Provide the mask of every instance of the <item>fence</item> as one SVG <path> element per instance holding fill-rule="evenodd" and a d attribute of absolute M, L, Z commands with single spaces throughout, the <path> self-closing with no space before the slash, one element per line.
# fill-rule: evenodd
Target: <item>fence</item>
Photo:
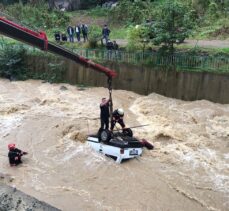
<path fill-rule="evenodd" d="M 178 69 L 186 70 L 184 69 L 190 69 L 214 72 L 229 72 L 229 56 L 220 56 L 216 57 L 210 56 L 193 56 L 185 54 L 181 55 L 182 54 L 176 54 L 168 56 L 162 56 L 156 53 L 150 52 L 137 52 L 115 51 L 111 51 L 96 49 L 73 49 L 74 52 L 80 55 L 88 58 L 93 60 L 110 61 L 118 62 L 122 63 L 141 64 L 147 64 L 157 66 L 174 66 Z"/>
<path fill-rule="evenodd" d="M 156 53 L 152 52 L 145 52 L 139 51 L 135 52 L 117 51 L 112 50 L 112 51 L 105 50 L 99 49 L 82 49 L 74 48 L 70 50 L 74 51 L 73 52 L 90 59 L 95 60 L 99 62 L 113 61 L 114 62 L 136 64 L 142 64 L 154 66 L 167 66 L 165 67 L 171 66 L 175 67 L 178 71 L 181 70 L 190 70 L 212 72 L 225 73 L 229 73 L 229 56 L 193 56 L 185 54 L 176 54 L 168 56 L 162 56 Z M 37 50 L 35 48 L 25 45 L 13 43 L 15 47 L 24 46 L 31 52 L 36 52 Z M 0 48 L 7 44 L 0 41 Z"/>

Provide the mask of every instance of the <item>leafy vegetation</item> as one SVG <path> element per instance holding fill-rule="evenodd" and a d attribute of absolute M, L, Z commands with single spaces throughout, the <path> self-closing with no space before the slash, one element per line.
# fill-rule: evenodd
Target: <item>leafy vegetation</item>
<path fill-rule="evenodd" d="M 150 17 L 151 13 L 151 5 L 151 1 L 148 0 L 144 1 L 137 0 L 135 1 L 125 0 L 121 0 L 120 2 L 119 0 L 118 6 L 112 9 L 110 15 L 110 21 L 115 23 L 119 23 L 122 22 L 126 24 L 133 24 L 133 23 L 137 24 L 142 23 L 145 19 Z"/>
<path fill-rule="evenodd" d="M 43 72 L 35 72 L 31 70 L 28 61 L 29 58 L 38 56 L 40 59 L 45 58 L 47 59 L 47 54 L 40 51 L 36 51 L 31 54 L 31 50 L 30 50 L 23 45 L 17 43 L 13 45 L 3 41 L 0 44 L 0 77 L 6 78 L 12 80 L 25 80 L 29 78 L 36 79 L 44 80 L 48 82 L 53 83 L 63 82 L 63 74 L 65 70 L 64 66 L 62 62 L 57 61 L 56 57 L 52 56 L 49 58 L 52 62 L 47 63 L 47 70 Z"/>
<path fill-rule="evenodd" d="M 24 5 L 21 3 L 17 4 L 10 5 L 6 8 L 6 12 L 10 15 L 14 17 L 17 17 L 17 20 L 21 22 L 24 25 L 26 25 L 32 28 L 40 30 L 48 30 L 53 32 L 56 30 L 60 30 L 64 29 L 65 30 L 70 21 L 70 19 L 68 15 L 60 11 L 54 9 L 51 13 L 48 9 L 48 5 L 44 4 L 38 5 L 34 7 L 28 4 Z"/>
<path fill-rule="evenodd" d="M 136 25 L 138 26 L 129 28 L 128 35 L 128 50 L 131 50 L 129 51 L 140 49 L 144 51 L 147 45 L 148 47 L 149 45 L 149 39 L 148 27 L 144 26 L 142 26 Z"/>
<path fill-rule="evenodd" d="M 88 45 L 90 45 L 87 47 L 91 48 L 95 48 L 98 47 L 98 41 L 102 40 L 101 39 L 101 28 L 95 25 L 93 25 L 91 26 L 90 27 L 88 41 L 89 41 Z"/>
<path fill-rule="evenodd" d="M 149 33 L 144 36 L 147 39 L 152 40 L 150 41 L 154 43 L 152 44 L 158 45 L 163 44 L 163 46 L 162 47 L 169 50 L 169 52 L 173 52 L 174 50 L 174 44 L 179 44 L 183 42 L 185 38 L 187 38 L 191 33 L 191 28 L 192 30 L 194 24 L 191 17 L 191 13 L 189 13 L 188 9 L 185 5 L 178 2 L 169 0 L 164 3 L 161 7 L 159 11 L 159 14 L 154 22 L 149 25 L 148 30 L 145 30 Z"/>
<path fill-rule="evenodd" d="M 1 48 L 0 55 L 0 77 L 9 78 L 7 79 L 14 80 L 22 80 L 26 79 L 28 71 L 25 60 L 26 50 L 23 46 L 19 46 L 15 47 L 11 45 L 1 45 L 0 50 Z"/>
<path fill-rule="evenodd" d="M 182 5 L 186 10 L 192 20 L 193 26 L 193 33 L 192 37 L 204 38 L 208 38 L 215 37 L 224 38 L 228 37 L 229 25 L 228 19 L 229 17 L 229 0 L 176 0 L 174 1 L 170 1 L 171 4 L 176 5 Z M 152 21 L 156 20 L 160 18 L 162 14 L 160 12 L 162 7 L 166 4 L 166 0 L 156 0 L 152 1 L 148 0 L 143 1 L 137 0 L 133 1 L 129 0 L 120 0 L 118 6 L 114 8 L 111 12 L 110 19 L 111 22 L 115 22 L 122 23 L 125 25 L 132 25 L 141 24 L 148 20 Z"/>
<path fill-rule="evenodd" d="M 48 63 L 48 70 L 42 73 L 35 73 L 31 72 L 31 78 L 36 79 L 44 80 L 45 81 L 51 83 L 58 83 L 63 82 L 63 75 L 65 71 L 63 64 L 63 62 L 54 62 L 56 61 Z"/>
<path fill-rule="evenodd" d="M 107 17 L 109 14 L 110 10 L 106 8 L 102 8 L 98 6 L 89 10 L 87 10 L 87 15 L 93 17 Z"/>
<path fill-rule="evenodd" d="M 129 44 L 127 49 L 131 50 L 140 49 L 144 51 L 148 49 L 159 49 L 155 45 L 167 50 L 173 51 L 174 44 L 179 44 L 186 38 L 195 38 L 199 39 L 214 38 L 219 38 L 224 39 L 228 38 L 229 30 L 228 14 L 229 8 L 229 1 L 225 0 L 143 0 L 119 0 L 117 6 L 112 8 L 105 8 L 98 6 L 106 1 L 96 1 L 94 0 L 82 1 L 86 4 L 95 8 L 88 10 L 69 12 L 62 12 L 54 9 L 50 12 L 48 4 L 49 0 L 20 0 L 21 3 L 11 4 L 4 8 L 11 16 L 15 17 L 24 24 L 30 27 L 46 31 L 50 40 L 54 40 L 54 33 L 57 31 L 62 32 L 66 32 L 66 28 L 68 24 L 75 24 L 77 20 L 86 22 L 89 26 L 90 33 L 89 36 L 89 43 L 86 44 L 82 43 L 63 43 L 68 47 L 87 47 L 91 48 L 100 47 L 99 42 L 101 35 L 101 28 L 104 23 L 108 23 L 111 30 L 110 38 L 113 40 L 120 39 L 128 39 Z M 5 3 L 19 2 L 19 0 L 4 0 Z"/>

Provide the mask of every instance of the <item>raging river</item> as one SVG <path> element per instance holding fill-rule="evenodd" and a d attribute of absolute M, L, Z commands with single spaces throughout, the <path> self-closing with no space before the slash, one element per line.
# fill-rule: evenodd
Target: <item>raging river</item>
<path fill-rule="evenodd" d="M 129 126 L 134 126 L 142 124 L 150 124 L 145 127 L 133 129 L 134 135 L 140 138 L 144 138 L 155 145 L 155 149 L 151 151 L 145 149 L 141 157 L 118 164 L 111 159 L 95 152 L 85 143 L 87 135 L 96 132 L 100 125 L 99 116 L 99 105 L 101 98 L 109 95 L 106 88 L 84 88 L 66 84 L 51 84 L 33 80 L 13 82 L 6 80 L 0 79 L 0 172 L 10 178 L 4 182 L 22 191 L 65 211 L 87 210 L 144 211 L 150 210 L 177 211 L 181 210 L 192 211 L 220 210 L 227 211 L 229 206 L 229 105 L 218 104 L 203 100 L 190 102 L 168 98 L 153 93 L 145 96 L 122 90 L 113 90 L 114 108 L 123 107 L 125 111 L 125 123 Z M 18 167 L 9 167 L 7 155 L 7 143 L 16 143 L 17 147 L 30 153 L 23 157 L 23 164 Z"/>

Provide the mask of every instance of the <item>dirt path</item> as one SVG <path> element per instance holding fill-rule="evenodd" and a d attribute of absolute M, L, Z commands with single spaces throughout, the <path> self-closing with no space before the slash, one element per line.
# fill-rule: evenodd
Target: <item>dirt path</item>
<path fill-rule="evenodd" d="M 221 48 L 229 48 L 229 40 L 186 40 L 184 44 L 187 45 L 194 46 L 192 47 L 196 46 L 202 47 Z"/>
<path fill-rule="evenodd" d="M 229 40 L 184 40 L 186 41 L 182 44 L 185 45 L 193 47 L 198 46 L 198 47 L 215 48 L 229 48 Z M 117 43 L 122 46 L 123 46 L 127 45 L 128 41 L 123 39 L 116 39 Z"/>

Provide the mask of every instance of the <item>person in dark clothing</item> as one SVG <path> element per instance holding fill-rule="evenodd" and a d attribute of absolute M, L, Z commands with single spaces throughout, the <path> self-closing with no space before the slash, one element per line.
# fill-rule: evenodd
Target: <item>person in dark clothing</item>
<path fill-rule="evenodd" d="M 102 101 L 100 105 L 100 111 L 101 109 L 100 115 L 101 125 L 100 130 L 104 129 L 107 129 L 108 131 L 109 127 L 109 118 L 110 114 L 109 111 L 109 107 L 110 99 L 107 100 L 106 98 L 102 98 Z M 104 127 L 105 125 L 105 128 Z"/>
<path fill-rule="evenodd" d="M 113 48 L 115 51 L 119 50 L 119 47 L 116 41 L 113 41 Z"/>
<path fill-rule="evenodd" d="M 106 45 L 107 50 L 113 50 L 114 47 L 113 42 L 111 42 L 108 38 L 108 41 Z"/>
<path fill-rule="evenodd" d="M 27 152 L 23 152 L 23 151 L 15 147 L 15 144 L 9 144 L 8 147 L 9 151 L 8 154 L 9 162 L 11 166 L 16 166 L 22 163 L 21 158 L 24 155 L 28 154 Z"/>
<path fill-rule="evenodd" d="M 67 32 L 69 36 L 69 40 L 70 42 L 74 42 L 74 30 L 72 26 L 68 26 L 67 31 Z"/>
<path fill-rule="evenodd" d="M 115 56 L 116 60 L 117 59 L 119 52 L 118 53 L 119 47 L 116 41 L 113 41 L 113 48 Z"/>
<path fill-rule="evenodd" d="M 62 34 L 61 37 L 62 37 L 62 41 L 67 41 L 67 37 L 66 34 Z"/>
<path fill-rule="evenodd" d="M 77 25 L 75 28 L 76 35 L 78 43 L 79 41 L 80 43 L 80 39 L 81 29 L 80 25 Z"/>
<path fill-rule="evenodd" d="M 108 51 L 107 54 L 108 59 L 110 60 L 112 57 L 112 51 L 114 47 L 113 45 L 113 41 L 112 43 L 108 38 L 107 44 L 106 42 L 106 47 Z"/>
<path fill-rule="evenodd" d="M 104 26 L 102 30 L 102 44 L 104 44 L 103 41 L 105 38 L 105 44 L 107 44 L 109 38 L 110 30 L 107 26 L 108 25 L 104 25 Z"/>
<path fill-rule="evenodd" d="M 54 36 L 55 36 L 55 39 L 58 43 L 60 41 L 61 37 L 60 32 L 56 32 Z"/>
<path fill-rule="evenodd" d="M 88 39 L 88 26 L 86 24 L 82 24 L 82 32 L 84 40 L 85 43 Z"/>
<path fill-rule="evenodd" d="M 126 128 L 125 127 L 124 120 L 123 122 L 124 112 L 122 108 L 118 108 L 120 109 L 116 109 L 112 114 L 111 127 L 111 131 L 113 131 L 115 124 L 118 123 L 121 125 L 122 129 Z"/>

